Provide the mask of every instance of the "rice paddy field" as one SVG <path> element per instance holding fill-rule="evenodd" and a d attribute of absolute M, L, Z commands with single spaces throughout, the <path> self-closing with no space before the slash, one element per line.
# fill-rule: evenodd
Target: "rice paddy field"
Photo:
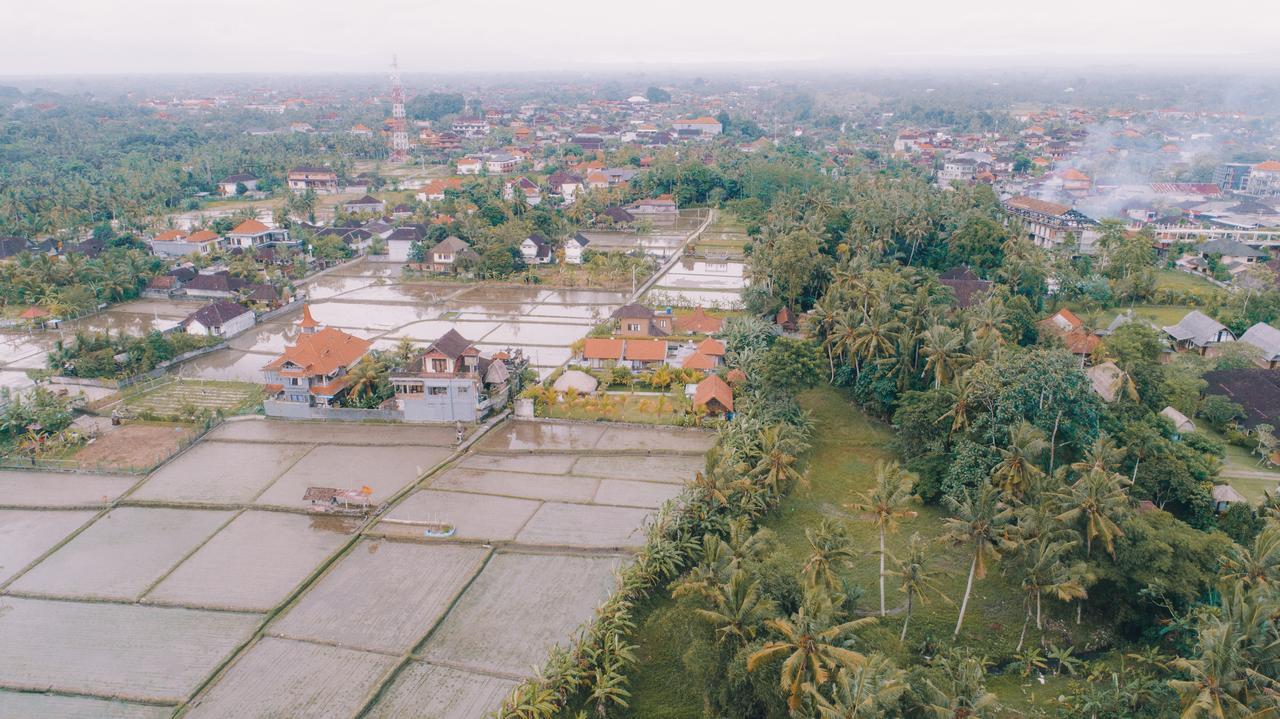
<path fill-rule="evenodd" d="M 124 405 L 135 414 L 147 414 L 167 418 L 180 416 L 194 410 L 221 411 L 225 414 L 232 414 L 261 403 L 263 396 L 262 385 L 247 383 L 206 381 L 177 380 L 125 398 Z"/>
<path fill-rule="evenodd" d="M 496 707 L 520 679 L 532 675 L 554 645 L 567 643 L 616 587 L 616 571 L 642 541 L 647 518 L 699 469 L 715 435 L 704 431 L 585 423 L 507 420 L 459 451 L 452 428 L 297 422 L 239 418 L 218 427 L 145 478 L 0 470 L 0 591 L 0 716 L 147 719 L 162 717 L 422 717 L 472 719 Z M 358 517 L 315 512 L 301 497 L 308 486 L 368 487 L 381 512 Z M 432 522 L 453 525 L 449 537 L 427 536 Z"/>

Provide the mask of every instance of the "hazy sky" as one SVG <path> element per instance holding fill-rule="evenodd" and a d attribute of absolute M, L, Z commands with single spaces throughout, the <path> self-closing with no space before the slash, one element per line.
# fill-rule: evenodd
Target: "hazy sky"
<path fill-rule="evenodd" d="M 1063 65 L 1082 57 L 1153 65 L 1188 64 L 1209 58 L 1223 68 L 1280 69 L 1280 2 L 1273 0 L 1077 0 L 1069 3 L 1022 0 L 744 0 L 536 1 L 528 0 L 217 0 L 196 3 L 179 0 L 52 0 L 48 3 L 9 1 L 0 6 L 5 38 L 0 44 L 0 75 L 87 73 L 275 72 L 382 72 L 395 52 L 405 72 L 667 69 L 676 66 L 721 69 L 775 67 L 843 70 L 859 68 L 953 66 L 957 63 Z"/>

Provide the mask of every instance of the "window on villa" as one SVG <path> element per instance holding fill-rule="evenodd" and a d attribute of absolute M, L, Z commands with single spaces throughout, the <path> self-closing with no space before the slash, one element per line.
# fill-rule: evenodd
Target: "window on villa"
<path fill-rule="evenodd" d="M 293 386 L 298 386 L 299 384 L 299 379 L 297 378 L 290 378 L 290 384 Z"/>
<path fill-rule="evenodd" d="M 628 323 L 628 331 L 639 331 L 640 325 L 636 323 Z"/>
<path fill-rule="evenodd" d="M 448 390 L 447 387 L 442 387 L 434 386 L 429 388 L 429 394 L 433 396 L 439 396 L 447 394 Z"/>
<path fill-rule="evenodd" d="M 459 387 L 457 391 L 458 394 L 463 395 L 464 395 L 469 393 L 469 388 L 465 387 Z"/>
<path fill-rule="evenodd" d="M 447 361 L 442 359 L 432 359 L 432 371 L 437 372 L 447 372 Z"/>

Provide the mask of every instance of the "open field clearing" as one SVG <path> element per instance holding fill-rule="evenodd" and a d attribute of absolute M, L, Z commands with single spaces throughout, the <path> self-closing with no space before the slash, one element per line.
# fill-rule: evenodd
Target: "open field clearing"
<path fill-rule="evenodd" d="M 373 651 L 405 653 L 421 640 L 448 610 L 453 601 L 484 563 L 489 551 L 481 548 L 452 545 L 434 545 L 389 541 L 364 541 L 357 546 L 303 595 L 301 599 L 266 629 L 270 635 L 312 640 Z"/>
<path fill-rule="evenodd" d="M 250 511 L 240 515 L 186 560 L 144 598 L 147 602 L 188 606 L 253 611 L 266 611 L 280 604 L 298 584 L 347 540 L 350 532 L 336 531 L 340 525 L 325 518 L 282 513 Z"/>
<path fill-rule="evenodd" d="M 422 490 L 412 494 L 388 513 L 386 519 L 414 522 L 445 521 L 454 524 L 456 539 L 489 542 L 511 542 L 540 505 L 537 501 L 429 490 Z M 382 521 L 376 527 L 377 532 L 392 536 L 419 539 L 423 537 L 423 526 Z"/>
<path fill-rule="evenodd" d="M 129 499 L 166 502 L 248 503 L 252 501 L 290 467 L 311 450 L 308 445 L 250 444 L 205 441 L 200 443 L 153 474 Z"/>
<path fill-rule="evenodd" d="M 11 592 L 54 596 L 134 601 L 154 583 L 231 518 L 232 512 L 125 507 L 114 509 L 10 585 Z"/>
<path fill-rule="evenodd" d="M 261 403 L 263 396 L 262 385 L 228 382 L 194 381 L 174 381 L 142 394 L 127 398 L 124 405 L 135 413 L 148 413 L 164 417 L 177 416 L 192 408 L 199 410 L 219 410 L 230 413 Z"/>
<path fill-rule="evenodd" d="M 128 471 L 150 469 L 178 451 L 181 445 L 196 433 L 196 425 L 136 423 L 114 428 L 98 437 L 74 455 L 73 459 L 83 467 L 104 470 Z"/>
<path fill-rule="evenodd" d="M 306 489 L 313 486 L 328 487 L 352 487 L 369 486 L 373 491 L 369 498 L 374 505 L 383 502 L 450 455 L 451 449 L 435 447 L 317 446 L 291 467 L 254 501 L 258 505 L 291 508 L 303 508 L 308 505 L 302 499 Z"/>
<path fill-rule="evenodd" d="M 183 701 L 228 654 L 247 638 L 260 619 L 257 615 L 102 603 L 84 603 L 1 597 L 0 602 L 0 636 L 4 637 L 4 651 L 0 653 L 0 687 L 88 694 L 132 700 L 175 703 Z"/>
<path fill-rule="evenodd" d="M 588 557 L 499 553 L 492 558 L 420 652 L 424 659 L 479 672 L 524 676 L 544 660 L 552 647 L 559 643 L 567 643 L 574 629 L 592 618 L 595 609 L 608 597 L 615 585 L 614 571 L 620 560 L 615 557 Z"/>
<path fill-rule="evenodd" d="M 85 510 L 77 511 L 0 510 L 0 584 L 4 583 L 94 516 L 95 512 Z"/>
<path fill-rule="evenodd" d="M 633 549 L 644 544 L 643 524 L 650 511 L 645 509 L 588 505 L 544 503 L 515 538 L 517 543 L 541 546 L 592 549 Z"/>
<path fill-rule="evenodd" d="M 482 716 L 501 702 L 518 683 L 512 680 L 457 670 L 413 660 L 404 668 L 366 716 L 369 719 L 401 719 L 405 717 L 428 717 L 432 719 L 472 719 Z"/>
<path fill-rule="evenodd" d="M 55 507 L 66 508 L 96 506 L 105 506 L 136 484 L 140 478 L 128 476 L 51 472 L 0 470 L 0 507 Z"/>
<path fill-rule="evenodd" d="M 234 663 L 226 673 L 204 696 L 195 702 L 186 716 L 195 719 L 206 717 L 264 718 L 305 717 L 309 719 L 347 719 L 356 715 L 380 680 L 398 661 L 393 657 L 348 649 L 267 637 L 259 641 Z"/>
<path fill-rule="evenodd" d="M 59 719 L 165 719 L 173 715 L 173 708 L 160 706 L 127 703 L 109 700 L 0 690 L 0 715 L 8 719 L 46 719 L 52 717 Z"/>

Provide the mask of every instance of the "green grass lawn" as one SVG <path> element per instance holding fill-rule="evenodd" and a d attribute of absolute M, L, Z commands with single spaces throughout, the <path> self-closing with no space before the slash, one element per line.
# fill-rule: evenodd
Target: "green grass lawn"
<path fill-rule="evenodd" d="M 1258 464 L 1258 457 L 1245 448 L 1237 445 L 1227 443 L 1224 437 L 1201 421 L 1197 426 L 1199 431 L 1223 443 L 1226 448 L 1226 456 L 1219 475 L 1251 502 L 1256 503 L 1260 502 L 1265 498 L 1264 491 L 1274 493 L 1280 486 L 1280 469 Z"/>
<path fill-rule="evenodd" d="M 1194 308 L 1181 305 L 1162 305 L 1138 304 L 1131 308 L 1134 315 L 1140 319 L 1146 320 L 1160 327 L 1175 324 Z M 1109 309 L 1099 314 L 1104 323 L 1100 327 L 1103 328 L 1118 315 L 1123 314 L 1130 309 L 1129 307 Z"/>
<path fill-rule="evenodd" d="M 843 509 L 856 493 L 870 488 L 877 460 L 890 460 L 891 430 L 867 417 L 836 389 L 823 388 L 804 393 L 799 400 L 815 421 L 814 446 L 809 456 L 809 484 L 796 490 L 762 524 L 777 533 L 781 551 L 799 567 L 810 553 L 804 530 L 827 518 L 846 522 L 863 556 L 851 567 L 842 570 L 844 576 L 865 590 L 859 606 L 866 612 L 878 611 L 878 537 L 870 522 Z M 641 664 L 633 674 L 631 711 L 621 716 L 691 719 L 702 716 L 700 687 L 694 685 L 679 661 L 689 627 L 696 619 L 669 599 L 657 598 L 641 621 L 637 639 Z M 999 664 L 1013 656 L 1023 618 L 1022 598 L 1014 579 L 1001 576 L 999 565 L 991 567 L 986 578 L 975 582 L 960 642 Z M 925 640 L 950 641 L 971 558 L 965 549 L 937 544 L 932 557 L 933 564 L 950 572 L 940 584 L 954 605 L 935 598 L 915 610 L 905 644 L 896 642 L 902 619 L 893 615 L 883 621 L 885 630 L 874 631 L 877 648 L 899 658 L 912 655 Z M 1060 645 L 1087 642 L 1091 627 L 1074 624 L 1074 609 L 1045 600 L 1046 640 Z M 945 512 L 938 507 L 917 505 L 918 517 L 901 522 L 899 531 L 886 540 L 889 554 L 901 551 L 914 531 L 929 539 L 942 535 Z M 1023 678 L 1004 675 L 996 686 L 1009 696 L 1011 709 L 1028 702 L 1050 702 L 1057 694 L 1047 686 L 1023 687 Z M 885 596 L 891 612 L 904 603 L 904 596 L 890 585 Z M 1041 637 L 1032 625 L 1026 639 L 1031 645 Z"/>
<path fill-rule="evenodd" d="M 1206 297 L 1220 288 L 1203 278 L 1179 270 L 1169 269 L 1162 269 L 1156 275 L 1156 290 L 1165 289 L 1191 293 Z"/>

